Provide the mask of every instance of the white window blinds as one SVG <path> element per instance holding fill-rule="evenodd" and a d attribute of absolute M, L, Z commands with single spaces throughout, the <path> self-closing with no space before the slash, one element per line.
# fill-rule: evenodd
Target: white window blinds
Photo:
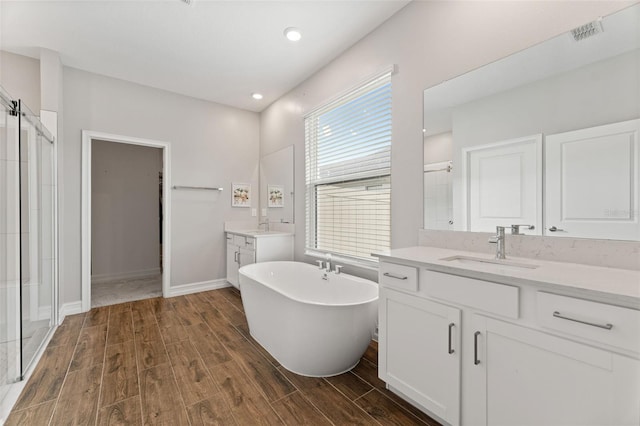
<path fill-rule="evenodd" d="M 390 164 L 391 142 L 391 72 L 387 72 L 368 81 L 347 94 L 315 110 L 305 117 L 306 197 L 306 250 L 317 253 L 332 253 L 359 260 L 376 260 L 370 254 L 389 251 L 390 244 Z"/>

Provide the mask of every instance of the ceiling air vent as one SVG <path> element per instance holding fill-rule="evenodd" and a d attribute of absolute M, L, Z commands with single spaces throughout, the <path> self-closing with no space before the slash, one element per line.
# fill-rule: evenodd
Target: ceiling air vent
<path fill-rule="evenodd" d="M 600 33 L 603 32 L 603 26 L 602 28 L 601 18 L 581 26 L 573 29 L 570 31 L 575 41 L 580 41 Z"/>

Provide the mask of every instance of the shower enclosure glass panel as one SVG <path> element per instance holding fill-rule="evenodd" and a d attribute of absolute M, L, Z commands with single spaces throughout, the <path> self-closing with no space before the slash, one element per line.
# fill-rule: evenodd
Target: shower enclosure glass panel
<path fill-rule="evenodd" d="M 55 236 L 54 232 L 55 194 L 54 166 L 55 154 L 51 136 L 32 112 L 19 101 L 15 101 L 0 87 L 0 320 L 0 404 L 4 400 L 15 382 L 22 380 L 39 350 L 52 330 L 57 314 L 54 301 Z"/>
<path fill-rule="evenodd" d="M 21 231 L 20 238 L 21 260 L 21 300 L 22 376 L 26 371 L 53 324 L 52 318 L 53 280 L 53 146 L 42 134 L 36 126 L 39 120 L 21 103 L 19 151 L 20 155 L 20 197 Z"/>
<path fill-rule="evenodd" d="M 10 111 L 4 104 L 0 114 L 0 401 L 4 398 L 11 384 L 20 379 L 21 373 L 20 336 L 20 321 L 19 248 L 20 226 L 18 213 L 20 200 L 18 189 L 19 183 L 18 158 L 18 146 L 19 132 L 18 117 L 10 114 Z"/>

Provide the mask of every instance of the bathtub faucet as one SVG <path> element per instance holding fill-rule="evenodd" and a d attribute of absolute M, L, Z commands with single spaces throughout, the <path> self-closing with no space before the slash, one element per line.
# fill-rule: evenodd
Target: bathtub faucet
<path fill-rule="evenodd" d="M 326 256 L 326 264 L 325 262 L 326 267 L 325 269 L 327 273 L 330 273 L 331 271 L 331 257 L 332 257 L 330 253 L 327 253 Z"/>
<path fill-rule="evenodd" d="M 315 260 L 318 265 L 318 269 L 326 271 L 323 277 L 323 279 L 327 279 L 325 274 L 332 272 L 331 263 L 331 254 L 327 254 L 326 259 L 326 261 L 319 260 Z M 343 267 L 344 266 L 340 265 L 334 264 L 334 267 L 333 272 L 336 274 L 340 274 Z"/>

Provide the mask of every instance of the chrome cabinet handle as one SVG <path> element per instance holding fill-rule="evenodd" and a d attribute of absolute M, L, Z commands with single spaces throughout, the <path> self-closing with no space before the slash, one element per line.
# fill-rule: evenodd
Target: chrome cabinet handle
<path fill-rule="evenodd" d="M 482 334 L 481 333 L 480 331 L 476 331 L 474 334 L 474 365 L 476 365 L 480 364 L 480 360 L 478 358 L 478 336 Z"/>
<path fill-rule="evenodd" d="M 609 323 L 605 324 L 604 325 L 590 322 L 577 319 L 568 317 L 563 315 L 559 312 L 554 310 L 553 314 L 553 318 L 554 317 L 583 324 L 608 330 L 611 330 L 613 327 L 613 325 Z"/>
<path fill-rule="evenodd" d="M 452 347 L 452 329 L 455 325 L 455 323 L 450 323 L 448 326 L 448 352 L 449 354 L 453 354 L 455 351 Z"/>
<path fill-rule="evenodd" d="M 565 230 L 563 229 L 558 228 L 555 226 L 551 226 L 550 228 L 549 226 L 549 231 L 552 232 L 565 232 Z"/>
<path fill-rule="evenodd" d="M 522 227 L 526 229 L 531 230 L 535 229 L 535 225 L 521 224 L 512 224 L 511 227 L 511 234 L 514 235 L 524 235 L 520 233 L 520 228 Z"/>
<path fill-rule="evenodd" d="M 234 251 L 234 262 L 239 263 L 238 257 L 239 253 L 237 250 L 235 253 Z"/>
<path fill-rule="evenodd" d="M 408 278 L 407 276 L 403 276 L 397 275 L 387 272 L 386 272 L 382 274 L 384 275 L 384 276 L 396 279 L 403 280 L 407 280 Z"/>

